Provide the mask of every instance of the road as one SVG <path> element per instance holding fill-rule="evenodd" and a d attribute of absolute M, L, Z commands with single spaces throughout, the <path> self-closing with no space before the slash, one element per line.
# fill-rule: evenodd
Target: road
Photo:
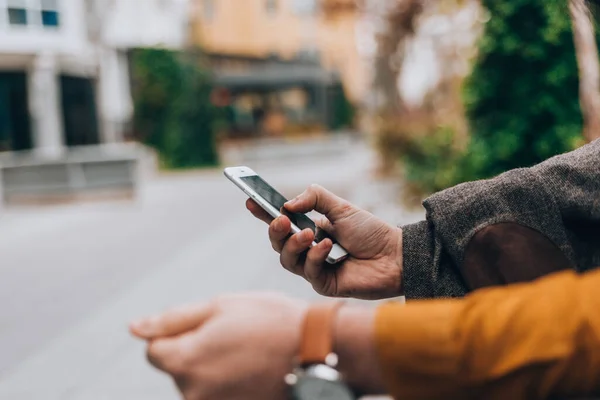
<path fill-rule="evenodd" d="M 316 297 L 307 284 L 278 267 L 278 258 L 269 247 L 265 226 L 251 217 L 244 208 L 244 195 L 223 177 L 218 170 L 161 175 L 143 184 L 138 200 L 130 203 L 86 204 L 11 210 L 0 216 L 0 380 L 0 399 L 27 400 L 178 399 L 171 381 L 149 367 L 145 361 L 143 344 L 132 339 L 127 332 L 127 324 L 131 319 L 186 302 L 205 300 L 225 292 L 252 290 L 274 290 L 309 299 Z M 311 161 L 309 165 L 286 161 L 263 162 L 251 165 L 288 196 L 294 195 L 313 182 L 320 183 L 347 197 L 370 198 L 360 188 L 368 184 L 373 163 L 372 153 L 359 146 L 341 155 Z"/>

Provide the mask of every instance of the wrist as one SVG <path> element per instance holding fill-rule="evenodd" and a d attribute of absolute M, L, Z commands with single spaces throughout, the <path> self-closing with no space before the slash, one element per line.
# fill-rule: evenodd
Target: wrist
<path fill-rule="evenodd" d="M 344 306 L 339 310 L 335 320 L 333 341 L 334 351 L 338 356 L 339 361 L 338 368 L 349 386 L 364 395 L 373 395 L 384 394 L 385 390 L 378 357 L 376 353 L 375 336 L 375 308 Z"/>

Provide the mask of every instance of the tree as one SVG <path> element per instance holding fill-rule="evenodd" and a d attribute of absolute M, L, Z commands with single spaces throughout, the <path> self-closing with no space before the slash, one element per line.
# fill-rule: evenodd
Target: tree
<path fill-rule="evenodd" d="M 218 160 L 215 139 L 215 125 L 219 118 L 218 111 L 209 101 L 213 88 L 209 72 L 199 66 L 196 57 L 162 49 L 141 49 L 135 51 L 133 56 L 134 100 L 134 125 L 139 139 L 157 150 L 163 165 L 168 168 L 185 168 L 216 164 Z"/>
<path fill-rule="evenodd" d="M 453 169 L 457 157 L 466 145 L 467 129 L 462 102 L 462 83 L 469 70 L 463 66 L 472 59 L 473 41 L 480 29 L 480 23 L 476 17 L 466 24 L 464 15 L 478 15 L 481 11 L 479 3 L 473 0 L 447 0 L 443 2 L 433 2 L 418 0 L 407 0 L 395 3 L 387 11 L 387 28 L 378 38 L 378 53 L 375 62 L 376 79 L 373 86 L 379 96 L 378 115 L 375 124 L 379 150 L 382 157 L 382 172 L 400 172 L 408 183 L 409 191 L 417 195 L 445 188 L 453 178 Z M 438 74 L 430 78 L 431 82 L 421 99 L 409 98 L 399 90 L 399 79 L 409 66 L 408 49 L 419 49 L 423 46 L 433 51 L 436 63 L 441 67 Z"/>
<path fill-rule="evenodd" d="M 455 181 L 487 177 L 515 168 L 529 166 L 542 161 L 556 154 L 569 151 L 581 144 L 582 119 L 578 96 L 579 81 L 572 30 L 569 19 L 564 17 L 568 11 L 566 2 L 527 0 L 482 0 L 483 5 L 491 12 L 491 19 L 486 25 L 480 44 L 478 57 L 465 89 L 465 104 L 470 125 L 471 141 L 470 147 L 460 165 Z"/>
<path fill-rule="evenodd" d="M 398 90 L 398 80 L 405 57 L 405 44 L 415 33 L 417 21 L 423 10 L 423 0 L 404 0 L 398 2 L 391 7 L 385 20 L 385 30 L 378 35 L 378 45 L 375 63 L 375 78 L 373 84 L 374 90 L 381 95 L 380 107 L 381 114 L 396 114 L 403 110 L 402 100 Z"/>
<path fill-rule="evenodd" d="M 451 186 L 464 181 L 490 177 L 511 169 L 530 166 L 557 154 L 567 152 L 585 143 L 582 132 L 589 141 L 600 135 L 600 108 L 598 54 L 590 15 L 582 0 L 549 1 L 529 0 L 481 0 L 481 4 L 489 14 L 480 38 L 472 70 L 465 83 L 462 92 L 465 113 L 468 121 L 468 143 L 466 149 L 456 145 L 460 126 L 440 113 L 439 109 L 450 108 L 443 104 L 448 98 L 443 93 L 452 93 L 453 80 L 443 81 L 420 109 L 421 115 L 406 111 L 402 104 L 396 119 L 383 119 L 379 130 L 380 148 L 385 160 L 401 161 L 407 181 L 419 196 Z M 381 61 L 382 83 L 394 78 L 386 78 L 386 63 Z M 572 15 L 572 21 L 564 16 Z M 429 10 L 432 3 L 426 3 Z"/>
<path fill-rule="evenodd" d="M 423 0 L 404 0 L 393 3 L 378 2 L 378 14 L 383 14 L 381 20 L 383 28 L 376 36 L 377 40 L 377 50 L 374 61 L 374 72 L 373 89 L 376 96 L 376 115 L 374 126 L 377 136 L 377 145 L 379 149 L 382 163 L 381 168 L 384 173 L 394 172 L 394 167 L 404 150 L 408 147 L 411 137 L 414 132 L 412 120 L 407 120 L 412 117 L 406 108 L 399 92 L 398 81 L 406 55 L 406 43 L 415 34 L 418 18 L 423 11 Z M 419 130 L 422 126 L 418 126 L 415 130 Z"/>
<path fill-rule="evenodd" d="M 574 40 L 579 71 L 579 80 L 580 102 L 584 123 L 584 136 L 589 142 L 600 137 L 600 68 L 598 51 L 594 29 L 590 11 L 583 0 L 569 0 L 569 9 L 572 21 Z"/>

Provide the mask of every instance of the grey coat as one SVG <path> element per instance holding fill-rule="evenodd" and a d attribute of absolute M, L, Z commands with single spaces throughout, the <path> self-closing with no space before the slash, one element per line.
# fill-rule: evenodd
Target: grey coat
<path fill-rule="evenodd" d="M 506 222 L 516 223 L 533 229 L 542 234 L 558 247 L 576 270 L 581 272 L 600 266 L 600 139 L 577 150 L 552 158 L 534 167 L 512 170 L 492 179 L 465 183 L 438 193 L 425 200 L 423 204 L 428 214 L 425 221 L 403 227 L 404 287 L 406 299 L 440 297 L 455 297 L 465 295 L 469 290 L 463 278 L 463 266 L 466 247 L 477 232 L 491 225 Z"/>

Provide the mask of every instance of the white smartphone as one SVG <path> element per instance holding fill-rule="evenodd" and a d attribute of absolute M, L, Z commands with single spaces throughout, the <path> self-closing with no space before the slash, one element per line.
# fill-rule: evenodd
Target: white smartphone
<path fill-rule="evenodd" d="M 243 166 L 226 168 L 224 171 L 225 176 L 229 179 L 273 217 L 276 218 L 284 214 L 292 221 L 291 228 L 293 234 L 300 232 L 304 229 L 309 228 L 316 233 L 315 238 L 311 246 L 315 246 L 317 243 L 326 238 L 330 238 L 333 242 L 333 246 L 326 260 L 330 264 L 335 264 L 344 260 L 348 255 L 347 251 L 322 231 L 317 232 L 315 223 L 306 214 L 286 212 L 282 213 L 284 204 L 287 202 L 287 199 L 261 178 L 258 174 L 248 167 Z"/>

